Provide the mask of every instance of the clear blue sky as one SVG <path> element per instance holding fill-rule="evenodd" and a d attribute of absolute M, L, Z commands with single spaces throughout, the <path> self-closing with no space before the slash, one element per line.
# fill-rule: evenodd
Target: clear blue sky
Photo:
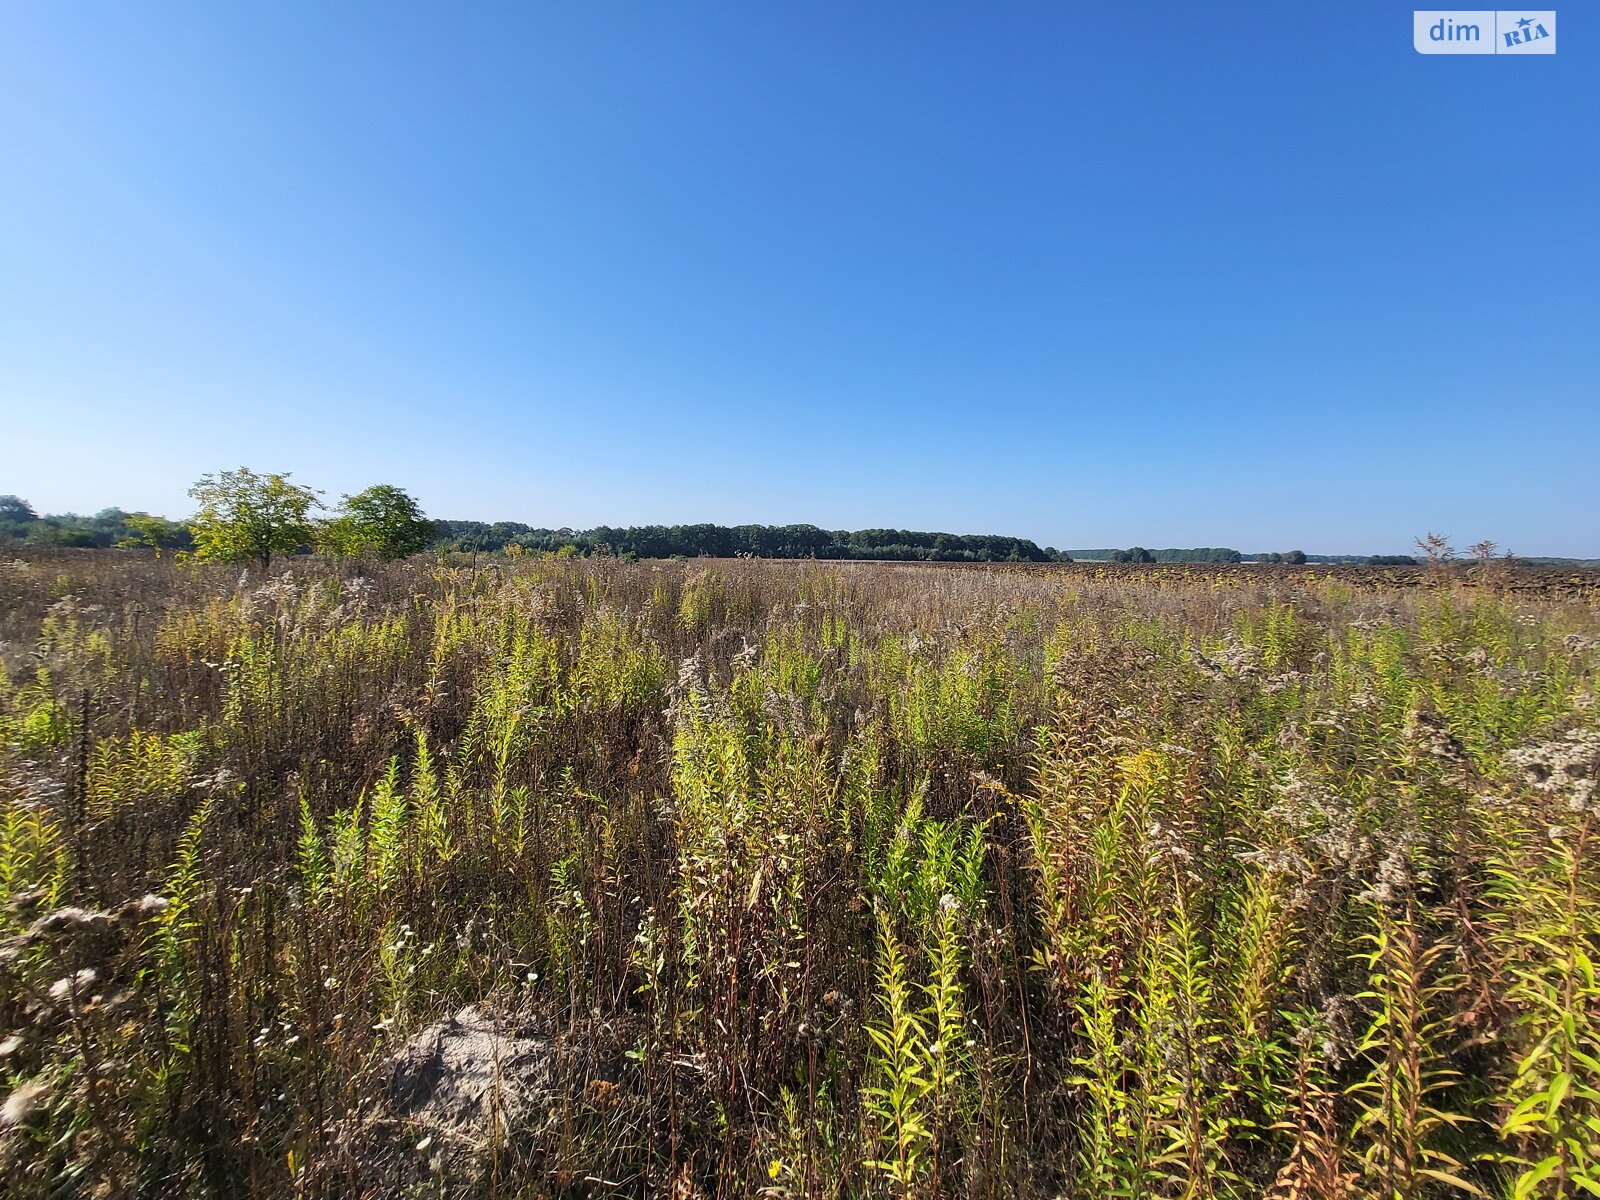
<path fill-rule="evenodd" d="M 0 14 L 0 483 L 50 511 L 118 506 L 184 515 L 193 477 L 237 464 L 284 471 L 335 495 L 378 481 L 407 486 L 433 515 L 551 524 L 763 521 L 1011 533 L 1060 546 L 1225 544 L 1245 550 L 1396 551 L 1429 527 L 1534 553 L 1600 554 L 1600 23 L 1592 5 L 1562 9 L 1556 57 L 1421 57 L 1412 50 L 1411 9 L 1390 4 L 1089 6 L 1063 3 L 108 4 L 7 1 Z"/>

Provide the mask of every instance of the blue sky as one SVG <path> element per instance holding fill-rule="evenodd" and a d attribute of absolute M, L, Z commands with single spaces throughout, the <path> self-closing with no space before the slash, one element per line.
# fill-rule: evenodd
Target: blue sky
<path fill-rule="evenodd" d="M 1600 134 L 1600 26 L 1590 8 L 1561 9 L 1556 57 L 1420 57 L 1411 46 L 1411 10 L 1387 4 L 1091 7 L 1058 3 L 139 5 L 9 1 L 0 18 L 0 482 L 44 509 L 189 511 L 184 489 L 199 473 L 247 463 L 338 493 L 381 481 L 407 486 L 433 515 L 562 524 L 764 521 L 1012 533 L 1062 547 L 1222 544 L 1243 550 L 1398 551 L 1427 528 L 1536 553 L 1600 554 Z"/>

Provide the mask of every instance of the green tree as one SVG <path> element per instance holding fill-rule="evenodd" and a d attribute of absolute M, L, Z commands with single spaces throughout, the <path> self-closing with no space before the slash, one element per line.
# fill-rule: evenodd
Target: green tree
<path fill-rule="evenodd" d="M 161 549 L 181 546 L 188 540 L 189 532 L 183 524 L 146 513 L 124 514 L 121 520 L 129 535 L 117 543 L 122 548 L 148 547 L 154 550 L 159 559 Z"/>
<path fill-rule="evenodd" d="M 390 485 L 375 485 L 356 494 L 343 496 L 340 514 L 323 525 L 319 543 L 332 552 L 351 556 L 372 555 L 387 558 L 404 557 L 424 551 L 437 537 L 436 525 L 425 517 L 417 501 L 401 488 Z"/>
<path fill-rule="evenodd" d="M 310 515 L 320 504 L 317 491 L 290 483 L 288 473 L 260 474 L 245 467 L 204 476 L 189 489 L 189 495 L 199 503 L 199 509 L 191 523 L 197 557 L 216 560 L 256 559 L 266 571 L 274 554 L 294 552 L 312 542 L 314 534 Z"/>
<path fill-rule="evenodd" d="M 1301 565 L 1307 563 L 1307 556 L 1305 552 L 1301 550 L 1293 550 L 1283 554 L 1283 561 L 1290 564 Z"/>
<path fill-rule="evenodd" d="M 9 523 L 28 524 L 38 519 L 37 513 L 28 502 L 15 495 L 0 495 L 0 523 Z"/>
<path fill-rule="evenodd" d="M 75 518 L 67 520 L 53 518 L 37 520 L 26 527 L 26 540 L 30 545 L 64 548 L 93 548 L 96 544 L 94 534 Z"/>
<path fill-rule="evenodd" d="M 0 495 L 0 540 L 7 538 L 21 539 L 27 536 L 31 527 L 38 522 L 38 515 L 29 503 L 14 495 Z"/>

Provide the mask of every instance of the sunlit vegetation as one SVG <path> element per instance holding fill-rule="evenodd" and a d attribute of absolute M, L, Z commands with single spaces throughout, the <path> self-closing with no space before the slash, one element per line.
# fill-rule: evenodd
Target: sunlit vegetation
<path fill-rule="evenodd" d="M 1600 854 L 1595 853 L 1600 625 L 1591 594 L 1519 594 L 1465 573 L 1358 589 L 1329 574 L 742 562 L 683 563 L 524 556 L 481 567 L 274 557 L 271 568 L 90 554 L 0 562 L 0 1153 L 9 1196 L 1296 1197 L 1580 1196 L 1600 1193 Z M 482 1119 L 424 1120 L 396 1100 L 397 1061 L 425 1028 L 464 1009 L 545 1053 L 539 1091 L 510 1096 L 513 1062 L 496 1062 Z"/>

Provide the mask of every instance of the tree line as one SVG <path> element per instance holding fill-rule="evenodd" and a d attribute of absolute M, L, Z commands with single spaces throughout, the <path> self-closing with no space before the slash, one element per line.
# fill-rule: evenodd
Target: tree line
<path fill-rule="evenodd" d="M 725 526 L 707 523 L 681 525 L 599 526 L 586 530 L 536 528 L 516 522 L 438 521 L 442 543 L 455 550 L 569 552 L 643 558 L 700 557 L 804 558 L 968 562 L 1041 562 L 1064 561 L 1054 548 L 1041 548 L 1031 540 L 999 535 L 968 535 L 888 529 L 828 530 L 810 524 Z"/>
<path fill-rule="evenodd" d="M 112 508 L 87 517 L 71 514 L 40 516 L 27 502 L 14 495 L 0 496 L 0 536 L 43 546 L 149 548 L 159 553 L 170 550 L 210 560 L 253 559 L 268 569 L 274 557 L 314 551 L 344 556 L 403 557 L 429 549 L 438 539 L 438 529 L 406 491 L 391 485 L 377 485 L 343 497 L 335 507 L 324 505 L 321 491 L 293 483 L 288 473 L 259 473 L 243 467 L 204 476 L 188 490 L 198 509 L 184 522 Z"/>
<path fill-rule="evenodd" d="M 540 528 L 518 522 L 430 519 L 409 492 L 392 485 L 375 485 L 326 505 L 321 491 L 292 482 L 289 473 L 263 473 L 242 467 L 204 476 L 188 490 L 197 512 L 185 522 L 111 507 L 92 515 L 41 515 L 17 495 L 0 496 L 0 539 L 54 547 L 143 547 L 215 560 L 254 559 L 266 569 L 275 557 L 311 551 L 349 557 L 399 558 L 427 551 L 455 551 L 617 556 L 623 558 L 718 557 L 955 562 L 1071 562 L 1077 559 L 1134 563 L 1200 563 L 1350 561 L 1381 565 L 1413 564 L 1411 555 L 1311 556 L 1300 550 L 1246 556 L 1231 548 L 1056 550 L 1023 538 L 890 529 L 828 530 L 811 524 L 722 526 L 715 524 L 600 526 L 585 530 Z"/>
<path fill-rule="evenodd" d="M 1103 549 L 1072 551 L 1072 557 L 1083 560 L 1131 563 L 1235 563 L 1245 560 L 1240 551 L 1229 548 L 1203 547 L 1182 549 L 1174 548 L 1151 550 L 1138 545 L 1125 549 Z"/>
<path fill-rule="evenodd" d="M 396 558 L 431 550 L 619 556 L 625 558 L 728 557 L 856 559 L 963 562 L 1070 562 L 1069 557 L 1024 538 L 882 529 L 831 531 L 810 524 L 724 526 L 708 524 L 546 529 L 519 523 L 429 519 L 414 498 L 398 486 L 376 485 L 325 506 L 322 492 L 293 482 L 288 473 L 261 473 L 243 467 L 204 476 L 188 491 L 198 510 L 185 522 L 109 508 L 91 516 L 41 516 L 17 496 L 0 496 L 0 536 L 43 546 L 136 547 L 178 551 L 213 560 L 254 559 L 266 568 L 275 557 L 311 551 L 346 556 Z"/>

